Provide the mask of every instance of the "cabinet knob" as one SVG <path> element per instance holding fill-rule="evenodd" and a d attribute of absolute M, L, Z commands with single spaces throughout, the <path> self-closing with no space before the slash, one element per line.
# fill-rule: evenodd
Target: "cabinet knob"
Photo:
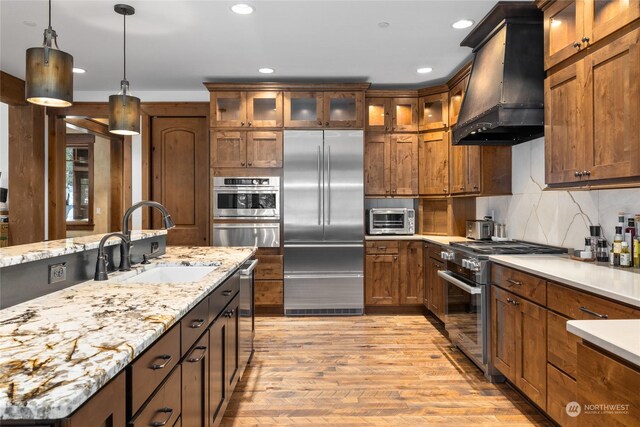
<path fill-rule="evenodd" d="M 585 37 L 582 38 L 582 42 L 586 44 L 588 44 L 590 42 L 590 38 L 585 36 Z"/>
<path fill-rule="evenodd" d="M 248 162 L 248 166 L 252 166 L 252 162 Z"/>
<path fill-rule="evenodd" d="M 580 42 L 575 42 L 573 45 L 574 48 L 578 50 L 582 47 L 582 43 Z"/>
<path fill-rule="evenodd" d="M 390 192 L 388 188 L 386 191 L 386 193 L 389 193 Z"/>
<path fill-rule="evenodd" d="M 460 186 L 459 188 L 460 190 L 464 190 L 466 188 L 464 186 Z"/>
<path fill-rule="evenodd" d="M 590 176 L 591 172 L 587 170 L 585 171 L 583 171 L 583 175 L 586 176 Z"/>
<path fill-rule="evenodd" d="M 578 177 L 579 176 L 579 172 L 577 171 L 575 171 L 574 174 L 575 177 Z"/>
<path fill-rule="evenodd" d="M 325 126 L 329 126 L 329 122 L 327 122 L 329 121 L 325 122 Z"/>
<path fill-rule="evenodd" d="M 318 119 L 317 124 L 321 126 L 322 125 L 322 121 L 320 119 L 319 121 Z"/>
<path fill-rule="evenodd" d="M 473 188 L 474 190 L 478 190 L 480 188 L 478 186 L 474 186 Z"/>
<path fill-rule="evenodd" d="M 446 188 L 445 188 L 443 188 L 443 192 L 445 192 L 446 194 L 447 190 Z"/>
<path fill-rule="evenodd" d="M 398 191 L 395 189 L 393 189 L 392 192 L 395 193 Z"/>
<path fill-rule="evenodd" d="M 241 166 L 245 166 L 245 162 L 241 162 Z"/>
<path fill-rule="evenodd" d="M 393 259 L 396 260 L 399 258 L 396 256 L 394 256 Z"/>
<path fill-rule="evenodd" d="M 248 122 L 248 126 L 251 127 L 252 126 L 252 122 L 250 122 L 252 121 Z"/>
<path fill-rule="evenodd" d="M 245 122 L 243 121 L 241 121 L 241 126 L 244 126 L 245 124 Z"/>

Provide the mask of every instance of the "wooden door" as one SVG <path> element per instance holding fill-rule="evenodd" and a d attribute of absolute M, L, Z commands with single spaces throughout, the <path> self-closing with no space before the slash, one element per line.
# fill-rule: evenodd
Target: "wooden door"
<path fill-rule="evenodd" d="M 578 418 L 571 416 L 567 413 L 567 404 L 578 401 L 576 381 L 549 363 L 547 363 L 547 385 L 546 412 L 553 420 L 563 427 L 574 427 L 578 426 Z"/>
<path fill-rule="evenodd" d="M 588 43 L 583 42 L 584 32 L 584 0 L 578 0 L 568 1 L 564 0 L 553 3 L 549 8 L 544 11 L 544 65 L 546 70 L 574 55 L 582 49 L 587 47 Z"/>
<path fill-rule="evenodd" d="M 391 167 L 391 196 L 409 196 L 418 194 L 418 136 L 414 134 L 405 135 L 401 134 L 394 134 L 390 136 L 390 143 L 391 157 L 390 161 Z"/>
<path fill-rule="evenodd" d="M 364 96 L 363 92 L 324 92 L 324 107 L 323 111 L 324 115 L 325 126 L 331 128 L 363 128 L 363 119 L 364 113 L 363 109 L 364 103 Z"/>
<path fill-rule="evenodd" d="M 78 410 L 68 419 L 67 427 L 125 427 L 126 423 L 126 389 L 125 372 L 118 375 L 94 395 Z"/>
<path fill-rule="evenodd" d="M 389 98 L 366 98 L 366 105 L 365 130 L 369 132 L 385 132 L 390 130 L 391 119 L 390 108 L 391 107 Z"/>
<path fill-rule="evenodd" d="M 483 166 L 482 164 L 481 147 L 479 146 L 467 146 L 467 160 L 465 190 L 469 193 L 479 193 L 480 191 L 482 170 Z"/>
<path fill-rule="evenodd" d="M 579 171 L 583 171 L 585 152 L 585 138 L 584 127 L 591 118 L 586 116 L 583 108 L 588 90 L 584 90 L 584 66 L 580 62 L 571 65 L 545 78 L 545 179 L 547 184 L 569 183 L 580 181 Z"/>
<path fill-rule="evenodd" d="M 547 351 L 546 352 L 547 336 L 546 309 L 519 297 L 512 296 L 513 304 L 517 308 L 516 319 L 516 376 L 515 383 L 518 388 L 544 411 L 546 407 Z"/>
<path fill-rule="evenodd" d="M 412 132 L 418 130 L 418 98 L 393 98 L 391 101 L 391 132 Z"/>
<path fill-rule="evenodd" d="M 229 399 L 239 379 L 240 358 L 239 315 L 239 297 L 237 294 L 229 304 L 226 310 L 227 316 L 227 333 L 226 337 L 227 341 L 226 348 L 226 377 L 227 397 Z"/>
<path fill-rule="evenodd" d="M 430 132 L 420 136 L 419 155 L 419 195 L 445 195 L 449 193 L 449 132 Z"/>
<path fill-rule="evenodd" d="M 517 310 L 516 306 L 512 303 L 514 295 L 507 292 L 493 285 L 491 289 L 492 294 L 491 299 L 491 347 L 492 351 L 491 358 L 494 366 L 508 379 L 515 383 L 516 381 L 516 348 Z"/>
<path fill-rule="evenodd" d="M 237 91 L 211 92 L 210 96 L 211 112 L 210 118 L 211 122 L 211 127 L 230 127 L 235 128 L 246 127 L 247 121 L 246 93 Z"/>
<path fill-rule="evenodd" d="M 423 303 L 424 287 L 423 247 L 424 245 L 422 241 L 401 241 L 399 250 L 400 270 L 400 304 L 409 305 L 419 305 Z"/>
<path fill-rule="evenodd" d="M 459 82 L 453 87 L 449 93 L 449 126 L 452 127 L 457 123 L 460 110 L 466 90 L 467 84 L 469 80 L 469 76 L 467 76 Z"/>
<path fill-rule="evenodd" d="M 583 167 L 586 172 L 586 178 L 596 180 L 602 179 L 625 178 L 640 176 L 640 134 L 637 129 L 640 118 L 640 28 L 610 43 L 594 52 L 583 61 L 589 90 L 585 90 L 585 108 L 580 123 L 585 129 L 585 163 Z"/>
<path fill-rule="evenodd" d="M 433 258 L 428 258 L 428 275 L 426 284 L 428 296 L 428 309 L 440 320 L 444 321 L 445 308 L 444 307 L 445 302 L 444 299 L 444 282 L 438 275 L 438 271 L 446 269 L 443 263 Z"/>
<path fill-rule="evenodd" d="M 451 194 L 459 194 L 467 192 L 468 172 L 468 146 L 451 146 L 449 158 L 450 158 L 450 190 Z"/>
<path fill-rule="evenodd" d="M 247 119 L 247 127 L 251 128 L 270 127 L 283 127 L 283 96 L 281 91 L 259 91 L 257 92 L 247 92 L 246 97 Z"/>
<path fill-rule="evenodd" d="M 319 128 L 323 127 L 323 92 L 284 92 L 284 126 L 287 128 Z"/>
<path fill-rule="evenodd" d="M 227 355 L 227 336 L 228 332 L 227 325 L 227 318 L 222 315 L 209 327 L 209 346 L 210 350 L 209 373 L 209 417 L 210 425 L 218 425 L 223 416 L 227 398 L 227 375 L 226 371 L 227 367 L 226 359 Z"/>
<path fill-rule="evenodd" d="M 366 271 L 365 275 L 366 301 L 366 305 L 398 305 L 399 301 L 398 283 L 399 277 L 399 270 L 398 255 L 366 255 Z"/>
<path fill-rule="evenodd" d="M 246 132 L 236 131 L 217 131 L 213 130 L 211 137 L 211 143 L 212 147 L 211 152 L 211 164 L 217 168 L 236 167 L 246 167 L 247 155 Z"/>
<path fill-rule="evenodd" d="M 167 245 L 208 245 L 209 241 L 209 147 L 206 118 L 188 117 L 171 118 L 167 117 L 154 117 L 152 121 L 152 160 L 151 171 L 153 179 L 152 184 L 152 198 L 166 207 L 176 225 L 167 235 Z M 152 228 L 162 228 L 161 216 L 155 211 L 152 217 Z"/>
<path fill-rule="evenodd" d="M 209 385 L 209 335 L 205 333 L 186 356 L 182 364 L 182 406 L 181 417 L 186 426 L 201 427 L 208 427 Z"/>
<path fill-rule="evenodd" d="M 261 132 L 247 132 L 246 143 L 246 153 L 247 167 L 262 168 L 280 168 L 283 164 L 283 135 L 281 131 L 265 131 Z"/>
<path fill-rule="evenodd" d="M 372 133 L 368 131 L 365 135 L 365 150 L 364 154 L 365 180 L 365 194 L 369 196 L 390 195 L 391 179 L 391 164 L 390 141 L 389 136 L 379 132 Z"/>
<path fill-rule="evenodd" d="M 632 22 L 640 17 L 640 2 L 636 0 L 584 0 L 584 35 L 589 38 L 589 44 L 596 42 L 611 34 L 617 30 Z"/>
<path fill-rule="evenodd" d="M 449 118 L 449 96 L 447 92 L 427 96 L 419 98 L 419 131 L 443 129 L 448 126 Z"/>

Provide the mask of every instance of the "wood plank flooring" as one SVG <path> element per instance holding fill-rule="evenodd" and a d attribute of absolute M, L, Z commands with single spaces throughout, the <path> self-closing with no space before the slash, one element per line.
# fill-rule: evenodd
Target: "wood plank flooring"
<path fill-rule="evenodd" d="M 420 426 L 443 425 L 451 426 L 504 425 L 512 426 L 551 425 L 535 409 L 507 385 L 488 383 L 478 369 L 459 351 L 451 348 L 450 343 L 430 321 L 422 315 L 396 316 L 377 315 L 356 317 L 256 317 L 255 355 L 233 395 L 222 422 L 223 426 L 327 425 L 342 426 L 384 425 L 391 426 Z"/>

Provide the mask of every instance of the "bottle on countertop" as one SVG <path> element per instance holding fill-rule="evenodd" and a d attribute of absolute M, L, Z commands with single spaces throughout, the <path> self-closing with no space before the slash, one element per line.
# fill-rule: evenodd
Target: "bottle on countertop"
<path fill-rule="evenodd" d="M 626 216 L 624 212 L 619 212 L 618 215 L 618 225 L 616 226 L 623 227 L 624 229 L 625 218 Z"/>
<path fill-rule="evenodd" d="M 596 258 L 597 256 L 597 261 L 601 262 L 605 262 L 609 261 L 609 251 L 606 239 L 600 238 L 597 243 L 597 251 Z"/>
<path fill-rule="evenodd" d="M 629 246 L 627 242 L 623 241 L 621 245 L 620 262 L 620 266 L 623 267 L 627 268 L 632 266 L 631 255 L 631 254 L 629 250 Z"/>
<path fill-rule="evenodd" d="M 620 266 L 620 256 L 622 249 L 622 243 L 624 240 L 622 232 L 622 226 L 618 226 L 615 228 L 616 232 L 613 244 L 613 266 Z"/>
<path fill-rule="evenodd" d="M 629 249 L 631 256 L 631 262 L 633 263 L 634 254 L 633 252 L 634 246 L 634 242 L 636 235 L 636 227 L 634 218 L 629 217 L 628 220 L 627 226 L 624 231 L 624 239 Z M 634 265 L 636 264 L 631 264 Z"/>
<path fill-rule="evenodd" d="M 598 241 L 601 235 L 601 227 L 598 225 L 594 226 L 590 226 L 590 230 L 591 242 L 590 240 L 591 248 L 591 252 L 595 255 L 597 251 L 598 243 Z"/>

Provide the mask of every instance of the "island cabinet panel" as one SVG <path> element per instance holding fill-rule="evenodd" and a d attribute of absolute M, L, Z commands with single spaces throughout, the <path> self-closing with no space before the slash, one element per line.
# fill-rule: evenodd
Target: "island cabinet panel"
<path fill-rule="evenodd" d="M 589 405 L 617 405 L 618 413 L 608 413 L 604 410 L 599 414 L 580 414 L 580 426 L 630 426 L 637 425 L 640 418 L 640 393 L 638 392 L 640 384 L 640 369 L 617 359 L 605 352 L 590 346 L 579 343 L 578 348 L 578 374 L 577 379 L 578 401 L 582 406 L 583 411 L 588 410 Z"/>
<path fill-rule="evenodd" d="M 72 415 L 68 421 L 67 427 L 124 427 L 126 424 L 126 381 L 124 373 L 120 373 Z"/>
<path fill-rule="evenodd" d="M 226 379 L 226 363 L 228 327 L 227 326 L 226 317 L 222 316 L 217 319 L 211 326 L 209 330 L 210 361 L 209 366 L 209 419 L 210 425 L 219 425 L 226 407 L 227 396 Z"/>
<path fill-rule="evenodd" d="M 566 410 L 567 404 L 578 400 L 577 394 L 578 394 L 576 381 L 551 364 L 547 364 L 547 407 L 546 411 L 550 417 L 563 427 L 573 427 L 578 426 L 578 419 L 568 415 Z"/>
<path fill-rule="evenodd" d="M 173 425 L 180 416 L 181 410 L 181 389 L 181 367 L 179 364 L 173 371 L 167 380 L 155 393 L 149 402 L 143 408 L 129 423 L 129 427 L 141 427 L 154 426 Z"/>
<path fill-rule="evenodd" d="M 181 418 L 184 422 L 185 426 L 196 427 L 208 427 L 209 383 L 209 334 L 205 333 L 186 356 L 182 363 L 182 403 Z"/>
<path fill-rule="evenodd" d="M 181 337 L 181 356 L 185 355 L 200 336 L 205 332 L 209 321 L 209 297 L 207 297 L 200 302 L 180 321 Z"/>

